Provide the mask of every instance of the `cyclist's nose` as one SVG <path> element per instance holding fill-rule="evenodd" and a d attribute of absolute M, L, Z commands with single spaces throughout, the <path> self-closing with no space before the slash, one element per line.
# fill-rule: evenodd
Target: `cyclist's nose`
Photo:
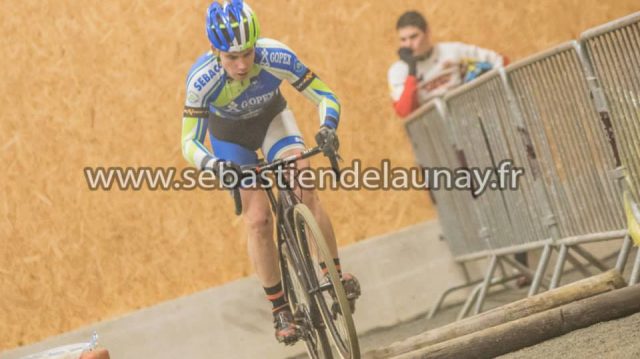
<path fill-rule="evenodd" d="M 246 72 L 248 69 L 250 64 L 249 61 L 243 59 L 239 61 L 237 68 L 239 72 Z"/>

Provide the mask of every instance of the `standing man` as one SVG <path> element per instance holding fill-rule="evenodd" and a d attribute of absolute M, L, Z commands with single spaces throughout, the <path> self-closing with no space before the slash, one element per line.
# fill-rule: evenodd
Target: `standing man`
<path fill-rule="evenodd" d="M 409 11 L 401 15 L 396 24 L 400 47 L 398 53 L 400 59 L 391 66 L 388 72 L 388 80 L 395 111 L 402 118 L 406 117 L 420 106 L 434 97 L 442 95 L 449 90 L 474 79 L 483 73 L 499 66 L 504 66 L 508 65 L 508 59 L 495 52 L 472 45 L 456 42 L 447 42 L 433 43 L 430 29 L 426 20 L 423 15 L 416 11 Z M 526 252 L 515 254 L 516 260 L 525 266 L 529 265 Z M 517 279 L 517 286 L 522 287 L 527 285 L 531 282 L 528 277 L 524 276 Z M 433 194 L 429 191 L 432 202 L 436 203 Z M 460 161 L 463 166 L 465 161 Z"/>
<path fill-rule="evenodd" d="M 447 42 L 433 43 L 430 29 L 426 20 L 418 11 L 407 11 L 398 19 L 396 27 L 399 39 L 400 48 L 398 52 L 400 59 L 391 66 L 388 72 L 388 80 L 395 111 L 402 118 L 406 117 L 413 111 L 433 97 L 438 96 L 455 87 L 476 77 L 480 74 L 494 67 L 506 65 L 507 60 L 496 52 L 475 46 L 457 42 Z"/>
<path fill-rule="evenodd" d="M 198 59 L 187 75 L 186 99 L 182 125 L 182 152 L 187 161 L 201 170 L 212 170 L 220 179 L 220 173 L 227 171 L 240 171 L 240 165 L 258 165 L 256 152 L 259 148 L 268 162 L 302 152 L 305 146 L 294 116 L 280 90 L 281 82 L 286 81 L 319 107 L 319 130 L 316 137 L 319 147 L 329 146 L 337 149 L 338 143 L 336 132 L 340 117 L 340 105 L 333 91 L 297 58 L 292 50 L 279 41 L 260 37 L 260 28 L 257 16 L 248 5 L 241 0 L 224 1 L 224 5 L 214 1 L 207 10 L 206 31 L 212 48 Z M 243 205 L 243 218 L 248 234 L 248 252 L 257 275 L 272 306 L 276 339 L 291 345 L 298 339 L 298 331 L 282 286 L 276 246 L 273 239 L 273 221 L 267 196 L 262 189 L 239 188 Z M 315 191 L 301 189 L 300 197 L 313 213 L 325 237 L 337 269 L 341 273 L 336 240 L 329 217 L 322 207 Z M 360 288 L 355 276 L 345 273 L 342 277 L 347 298 L 353 303 L 360 294 Z M 211 152 L 203 142 L 208 131 L 212 150 Z M 302 169 L 309 166 L 308 160 L 299 160 L 297 166 Z"/>

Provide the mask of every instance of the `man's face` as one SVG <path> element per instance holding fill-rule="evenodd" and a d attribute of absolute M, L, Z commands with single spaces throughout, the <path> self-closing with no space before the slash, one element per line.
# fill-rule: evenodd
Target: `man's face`
<path fill-rule="evenodd" d="M 235 80 L 240 81 L 246 79 L 250 72 L 254 63 L 255 55 L 254 47 L 240 52 L 224 52 L 220 51 L 220 56 L 221 64 L 228 76 Z"/>
<path fill-rule="evenodd" d="M 427 32 L 423 32 L 422 30 L 417 27 L 413 26 L 406 26 L 398 29 L 399 43 L 400 41 L 400 47 L 412 48 L 414 56 L 420 56 L 426 54 L 432 47 L 430 31 L 427 28 Z"/>

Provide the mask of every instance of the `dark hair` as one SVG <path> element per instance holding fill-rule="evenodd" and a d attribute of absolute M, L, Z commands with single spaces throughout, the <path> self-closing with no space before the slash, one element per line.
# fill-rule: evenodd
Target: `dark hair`
<path fill-rule="evenodd" d="M 416 11 L 407 11 L 399 17 L 396 26 L 396 30 L 398 30 L 405 27 L 412 26 L 416 27 L 420 29 L 424 32 L 426 32 L 428 28 L 428 24 L 426 20 L 422 14 Z"/>

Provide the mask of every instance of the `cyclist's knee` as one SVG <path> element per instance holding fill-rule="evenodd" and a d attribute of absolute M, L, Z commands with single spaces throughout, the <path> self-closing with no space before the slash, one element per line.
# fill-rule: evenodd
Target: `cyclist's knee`
<path fill-rule="evenodd" d="M 254 233 L 270 233 L 273 225 L 272 216 L 269 210 L 268 206 L 257 206 L 249 209 L 244 215 L 244 221 L 246 226 L 248 230 Z"/>

